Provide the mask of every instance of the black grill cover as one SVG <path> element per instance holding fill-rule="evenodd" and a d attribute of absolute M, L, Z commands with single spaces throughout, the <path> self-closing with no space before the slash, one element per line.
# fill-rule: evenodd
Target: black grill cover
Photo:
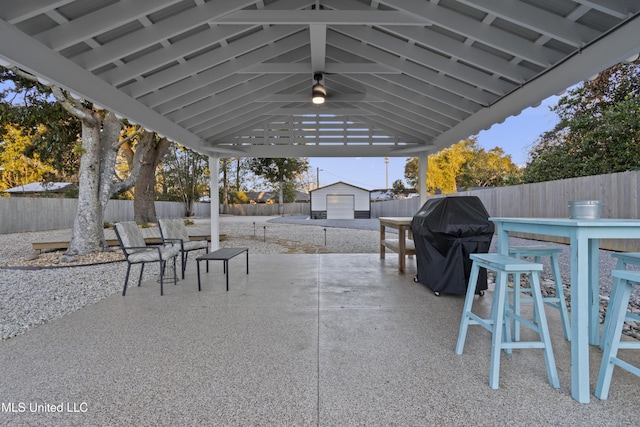
<path fill-rule="evenodd" d="M 489 215 L 479 198 L 475 196 L 434 198 L 427 201 L 412 219 L 411 226 L 416 250 L 417 272 L 417 280 L 426 285 L 436 293 L 465 294 L 470 274 L 471 266 L 470 253 L 488 253 L 494 231 L 494 224 L 488 220 Z M 486 270 L 481 268 L 476 291 L 487 290 Z"/>

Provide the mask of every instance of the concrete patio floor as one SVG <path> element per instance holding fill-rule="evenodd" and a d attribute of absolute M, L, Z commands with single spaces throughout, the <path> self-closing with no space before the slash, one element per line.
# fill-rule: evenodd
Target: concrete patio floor
<path fill-rule="evenodd" d="M 471 326 L 463 356 L 454 354 L 463 296 L 435 296 L 426 286 L 412 282 L 416 260 L 408 260 L 406 275 L 397 275 L 397 257 L 380 260 L 377 254 L 304 254 L 298 255 L 250 255 L 250 274 L 246 276 L 244 256 L 230 260 L 230 291 L 225 293 L 222 263 L 212 262 L 210 274 L 203 274 L 203 290 L 198 292 L 194 262 L 190 263 L 185 281 L 167 285 L 161 298 L 155 279 L 129 288 L 126 297 L 117 294 L 62 318 L 0 343 L 2 425 L 219 425 L 312 426 L 381 425 L 422 426 L 469 425 L 637 425 L 640 415 L 638 404 L 640 379 L 620 369 L 615 370 L 609 400 L 601 401 L 593 396 L 589 404 L 579 404 L 570 397 L 570 344 L 564 341 L 557 310 L 547 309 L 562 388 L 554 389 L 548 384 L 541 350 L 517 350 L 511 355 L 502 354 L 499 390 L 488 387 L 490 347 L 490 333 Z M 593 391 L 602 352 L 591 346 L 591 382 Z M 491 297 L 491 290 L 474 304 L 487 310 Z M 640 355 L 626 353 L 628 360 L 640 365 Z"/>

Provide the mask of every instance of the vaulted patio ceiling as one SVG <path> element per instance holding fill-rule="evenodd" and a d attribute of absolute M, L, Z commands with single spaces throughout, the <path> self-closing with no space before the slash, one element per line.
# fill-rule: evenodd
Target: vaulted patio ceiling
<path fill-rule="evenodd" d="M 250 157 L 410 156 L 442 149 L 525 109 L 639 52 L 640 1 L 630 0 L 208 0 L 3 0 L 0 9 L 0 63 L 18 66 L 139 124 L 203 153 L 223 156 Z M 319 107 L 310 103 L 313 74 L 320 72 L 328 92 L 326 103 Z"/>

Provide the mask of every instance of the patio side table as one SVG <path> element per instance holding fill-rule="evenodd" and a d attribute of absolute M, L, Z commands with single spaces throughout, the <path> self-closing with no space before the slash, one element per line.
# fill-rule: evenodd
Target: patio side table
<path fill-rule="evenodd" d="M 224 264 L 223 269 L 226 276 L 226 290 L 229 291 L 229 260 L 234 257 L 244 252 L 246 253 L 246 273 L 249 274 L 249 257 L 248 248 L 222 248 L 196 258 L 197 264 L 198 286 L 198 290 L 201 291 L 200 268 L 200 261 L 206 261 L 206 271 L 209 272 L 209 261 L 222 260 Z"/>

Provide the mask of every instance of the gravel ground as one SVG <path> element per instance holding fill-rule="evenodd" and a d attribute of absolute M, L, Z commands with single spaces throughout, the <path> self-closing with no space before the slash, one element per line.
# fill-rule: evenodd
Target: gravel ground
<path fill-rule="evenodd" d="M 30 243 L 50 237 L 54 232 L 0 234 L 0 339 L 4 340 L 102 299 L 121 290 L 126 272 L 126 262 L 120 261 L 99 264 L 64 267 L 56 264 L 61 253 L 52 253 L 41 256 L 38 262 L 48 264 L 46 268 L 27 267 L 31 264 L 26 260 L 32 252 Z M 313 225 L 303 217 L 220 217 L 220 233 L 227 236 L 221 243 L 221 247 L 248 247 L 252 254 L 325 253 L 378 253 L 379 226 L 377 219 L 335 223 L 328 221 L 313 220 Z M 601 251 L 600 261 L 601 275 L 601 298 L 606 306 L 611 285 L 610 270 L 615 267 L 615 261 L 607 251 Z M 569 283 L 569 255 L 567 246 L 557 245 L 565 250 L 559 259 L 564 283 Z M 145 267 L 145 278 L 150 279 L 158 274 L 157 266 Z M 634 297 L 636 312 L 640 299 L 640 290 L 636 287 Z M 514 245 L 525 245 L 533 242 L 521 239 L 512 239 Z M 113 257 L 122 258 L 117 250 Z M 634 335 L 635 325 L 629 332 Z M 546 280 L 547 287 L 552 287 Z"/>

